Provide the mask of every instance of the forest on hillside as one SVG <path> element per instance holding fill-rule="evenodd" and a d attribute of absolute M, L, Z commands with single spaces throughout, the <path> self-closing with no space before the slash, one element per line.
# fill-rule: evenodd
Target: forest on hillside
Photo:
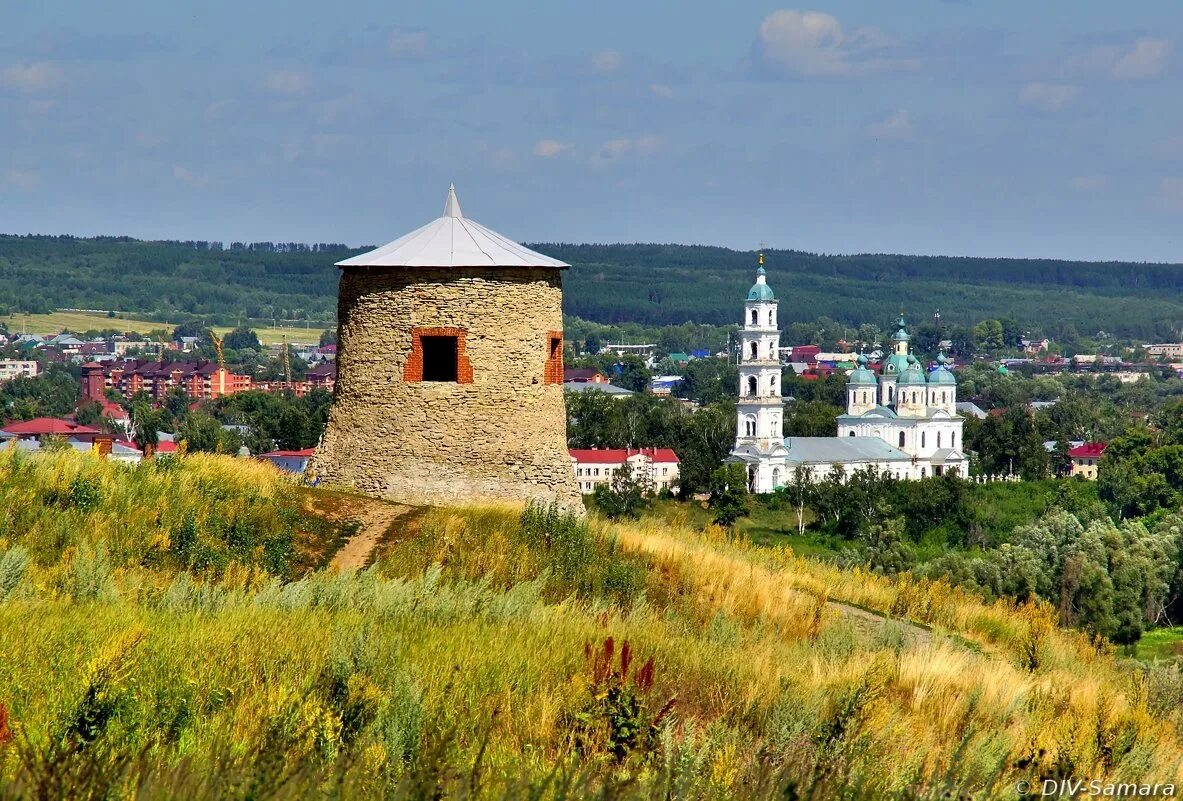
<path fill-rule="evenodd" d="M 989 318 L 1011 318 L 1027 329 L 1054 336 L 1067 326 L 1087 335 L 1102 331 L 1125 338 L 1177 338 L 1183 314 L 1183 266 L 1175 264 L 1110 263 L 865 254 L 833 255 L 776 250 L 765 253 L 769 281 L 782 301 L 780 319 L 783 326 L 828 317 L 843 324 L 882 323 L 901 309 L 917 320 L 939 311 L 946 322 L 967 326 Z M 337 275 L 332 263 L 359 252 L 339 244 L 179 242 L 150 242 L 121 237 L 0 236 L 0 312 L 45 312 L 60 308 L 114 309 L 150 316 L 188 314 L 231 325 L 237 318 L 330 321 L 335 317 Z M 530 246 L 573 265 L 565 279 L 565 313 L 595 323 L 661 326 L 687 323 L 726 325 L 736 321 L 738 304 L 753 279 L 755 254 L 716 247 L 649 244 L 615 245 L 536 244 Z"/>

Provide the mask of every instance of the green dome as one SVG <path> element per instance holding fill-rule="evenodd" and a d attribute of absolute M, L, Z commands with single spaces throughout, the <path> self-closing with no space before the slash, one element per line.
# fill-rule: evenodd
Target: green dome
<path fill-rule="evenodd" d="M 893 354 L 886 359 L 883 368 L 883 374 L 888 377 L 893 378 L 902 373 L 906 370 L 908 366 L 907 357 L 896 354 Z"/>
<path fill-rule="evenodd" d="M 747 301 L 771 301 L 776 299 L 773 291 L 770 286 L 765 283 L 756 283 L 750 289 L 747 296 Z"/>
<path fill-rule="evenodd" d="M 763 266 L 763 257 L 762 253 L 760 257 L 761 261 L 756 273 L 757 277 L 756 283 L 751 288 L 747 296 L 747 301 L 773 301 L 776 299 L 771 287 L 767 285 L 765 278 L 766 274 L 766 270 Z"/>
<path fill-rule="evenodd" d="M 952 373 L 946 366 L 948 360 L 942 351 L 937 357 L 938 366 L 928 374 L 928 383 L 940 385 L 956 385 L 956 379 Z"/>
<path fill-rule="evenodd" d="M 920 367 L 914 356 L 910 355 L 907 357 L 908 367 L 901 372 L 897 383 L 901 386 L 910 385 L 922 385 L 926 383 L 924 371 Z"/>
<path fill-rule="evenodd" d="M 851 371 L 848 377 L 847 385 L 877 385 L 877 378 L 874 372 L 867 367 L 867 359 L 865 355 L 860 354 L 857 361 L 858 367 Z"/>

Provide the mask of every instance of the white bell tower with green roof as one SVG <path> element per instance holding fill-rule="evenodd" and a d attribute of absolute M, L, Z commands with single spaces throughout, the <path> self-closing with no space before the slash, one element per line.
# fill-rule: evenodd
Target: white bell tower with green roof
<path fill-rule="evenodd" d="M 767 493 L 786 483 L 786 450 L 783 433 L 783 405 L 777 312 L 777 300 L 771 287 L 767 284 L 763 253 L 759 253 L 756 281 L 748 292 L 744 305 L 744 323 L 739 335 L 740 345 L 739 368 L 740 377 L 737 410 L 737 435 L 730 461 L 741 461 L 746 465 L 750 492 Z"/>

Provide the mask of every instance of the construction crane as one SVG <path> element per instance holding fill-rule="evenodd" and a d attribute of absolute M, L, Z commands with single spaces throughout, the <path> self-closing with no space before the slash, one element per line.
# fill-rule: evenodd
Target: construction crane
<path fill-rule="evenodd" d="M 290 356 L 288 345 L 286 339 L 286 334 L 283 337 L 283 348 L 282 355 L 285 379 L 285 387 L 290 390 L 292 387 L 292 382 Z"/>
<path fill-rule="evenodd" d="M 223 369 L 225 368 L 225 362 L 223 350 L 223 339 L 218 337 L 211 329 L 210 336 L 215 349 L 218 366 Z"/>

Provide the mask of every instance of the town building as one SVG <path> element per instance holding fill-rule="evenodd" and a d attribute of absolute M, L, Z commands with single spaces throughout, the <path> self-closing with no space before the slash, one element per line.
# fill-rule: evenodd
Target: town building
<path fill-rule="evenodd" d="M 1107 446 L 1106 442 L 1085 442 L 1069 449 L 1067 454 L 1071 462 L 1070 476 L 1079 476 L 1087 480 L 1097 480 L 1099 462 Z"/>
<path fill-rule="evenodd" d="M 386 245 L 340 262 L 337 396 L 322 440 L 313 459 L 313 470 L 326 481 L 370 494 L 414 504 L 438 504 L 501 499 L 554 503 L 581 512 L 583 508 L 567 448 L 563 389 L 562 272 L 570 265 L 526 248 L 463 216 L 454 188 L 449 188 L 442 216 Z"/>
<path fill-rule="evenodd" d="M 259 455 L 259 459 L 269 462 L 282 471 L 302 476 L 307 472 L 309 463 L 314 453 L 314 448 L 296 450 L 279 450 Z"/>
<path fill-rule="evenodd" d="M 782 437 L 783 402 L 780 396 L 779 332 L 776 328 L 776 297 L 767 283 L 762 261 L 744 305 L 744 327 L 741 332 L 740 385 L 736 443 L 728 460 L 746 464 L 750 491 L 766 494 L 785 484 L 800 468 L 805 470 L 810 480 L 820 480 L 839 467 L 845 475 L 867 467 L 903 480 L 950 474 L 968 476 L 968 465 L 962 446 L 963 419 L 957 414 L 956 380 L 942 352 L 934 369 L 926 372 L 911 352 L 906 322 L 901 314 L 892 342 L 892 354 L 881 362 L 879 374 L 870 368 L 866 355 L 859 354 L 846 384 L 846 413 L 837 418 L 838 437 Z M 819 362 L 828 354 L 816 354 Z"/>
<path fill-rule="evenodd" d="M 750 492 L 767 493 L 784 484 L 787 452 L 783 434 L 783 399 L 781 395 L 779 348 L 780 333 L 777 318 L 778 301 L 766 278 L 763 253 L 758 258 L 756 277 L 744 303 L 744 324 L 739 336 L 740 346 L 739 369 L 740 375 L 737 411 L 737 436 L 729 460 L 744 463 Z"/>
<path fill-rule="evenodd" d="M 572 381 L 563 383 L 564 393 L 573 393 L 580 394 L 590 392 L 599 392 L 617 399 L 623 399 L 635 395 L 633 391 L 607 383 L 583 382 Z"/>
<path fill-rule="evenodd" d="M 109 389 L 129 398 L 142 391 L 155 400 L 163 400 L 171 389 L 180 388 L 193 399 L 204 400 L 239 393 L 253 388 L 251 376 L 236 374 L 215 362 L 204 360 L 189 362 L 167 362 L 133 359 L 107 362 L 90 362 L 82 366 L 83 375 L 81 379 L 82 397 L 87 400 L 104 400 Z"/>
<path fill-rule="evenodd" d="M 613 475 L 627 463 L 631 468 L 634 478 L 642 479 L 656 492 L 673 489 L 678 480 L 680 461 L 674 450 L 667 448 L 613 449 L 568 449 L 580 492 L 587 495 L 593 492 L 597 486 L 611 482 Z"/>
<path fill-rule="evenodd" d="M 0 385 L 17 377 L 32 378 L 37 377 L 39 370 L 39 366 L 36 361 L 26 360 L 0 360 Z"/>
<path fill-rule="evenodd" d="M 564 368 L 563 375 L 564 383 L 578 383 L 609 384 L 609 378 L 594 368 Z"/>
<path fill-rule="evenodd" d="M 1158 344 L 1144 344 L 1143 348 L 1149 356 L 1157 358 L 1175 359 L 1179 359 L 1183 358 L 1183 343 L 1160 343 Z"/>
<path fill-rule="evenodd" d="M 0 429 L 9 439 L 37 440 L 49 436 L 89 443 L 93 443 L 95 439 L 103 436 L 102 432 L 97 429 L 81 425 L 72 421 L 56 418 L 42 417 L 26 421 L 11 422 Z"/>
<path fill-rule="evenodd" d="M 847 413 L 838 417 L 838 438 L 873 437 L 907 454 L 912 462 L 910 468 L 901 472 L 900 478 L 923 478 L 947 473 L 968 476 L 967 461 L 962 450 L 963 419 L 957 414 L 957 384 L 943 353 L 938 356 L 936 368 L 926 373 L 909 349 L 910 337 L 903 315 L 898 319 L 898 329 L 892 337 L 894 351 L 882 364 L 879 376 L 868 368 L 865 356 L 860 355 L 857 368 L 849 372 L 847 384 Z"/>

